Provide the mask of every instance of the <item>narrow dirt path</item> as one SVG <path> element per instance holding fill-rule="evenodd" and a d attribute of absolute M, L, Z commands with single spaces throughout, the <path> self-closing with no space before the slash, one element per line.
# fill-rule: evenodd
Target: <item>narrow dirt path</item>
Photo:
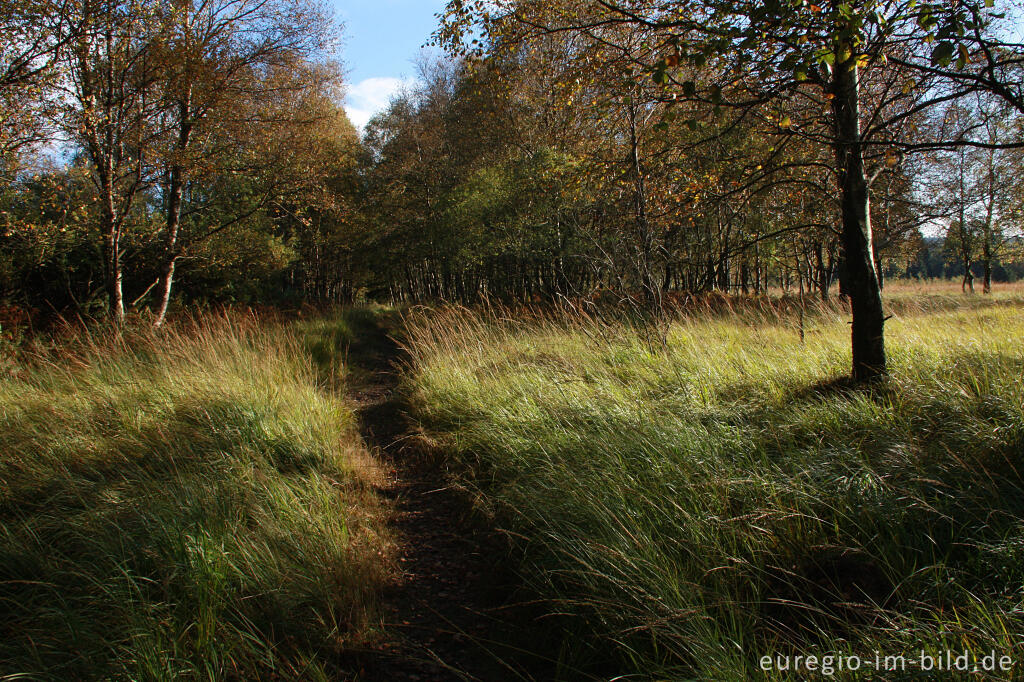
<path fill-rule="evenodd" d="M 357 679 L 376 682 L 470 680 L 493 682 L 508 680 L 553 680 L 557 676 L 549 657 L 535 652 L 555 648 L 537 641 L 537 610 L 525 604 L 509 567 L 507 546 L 475 518 L 467 497 L 449 486 L 436 456 L 427 456 L 411 437 L 406 405 L 396 389 L 402 353 L 382 323 L 360 341 L 360 347 L 349 360 L 363 375 L 351 395 L 357 405 L 363 439 L 388 467 L 390 484 L 383 492 L 395 509 L 394 529 L 400 543 L 400 581 L 384 596 L 384 621 L 388 639 L 374 651 L 365 653 Z"/>

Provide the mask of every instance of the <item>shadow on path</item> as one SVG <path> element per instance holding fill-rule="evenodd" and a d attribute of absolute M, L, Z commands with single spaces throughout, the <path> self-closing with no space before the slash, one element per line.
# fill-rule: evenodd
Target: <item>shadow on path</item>
<path fill-rule="evenodd" d="M 391 499 L 394 512 L 393 525 L 399 544 L 400 580 L 384 597 L 385 638 L 375 651 L 364 654 L 359 680 L 387 682 L 406 680 L 479 680 L 485 682 L 512 680 L 552 680 L 558 677 L 549 655 L 558 648 L 536 640 L 546 629 L 535 625 L 542 610 L 523 602 L 515 577 L 510 569 L 508 545 L 474 516 L 467 496 L 449 486 L 437 455 L 426 452 L 418 439 L 413 438 L 405 403 L 397 390 L 399 367 L 404 359 L 400 346 L 389 336 L 385 324 L 395 325 L 396 319 L 384 317 L 360 339 L 347 360 L 359 370 L 359 383 L 349 392 L 358 409 L 363 439 L 388 468 L 389 484 L 382 494 Z"/>

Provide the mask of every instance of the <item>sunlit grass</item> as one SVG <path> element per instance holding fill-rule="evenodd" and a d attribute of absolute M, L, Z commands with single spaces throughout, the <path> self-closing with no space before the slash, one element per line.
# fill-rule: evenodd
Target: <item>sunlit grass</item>
<path fill-rule="evenodd" d="M 779 315 L 768 303 L 715 304 L 681 317 L 669 328 L 665 346 L 641 330 L 574 317 L 540 316 L 522 321 L 452 310 L 413 317 L 409 345 L 415 357 L 409 383 L 418 415 L 428 431 L 452 447 L 464 479 L 522 552 L 522 573 L 574 630 L 566 644 L 577 666 L 588 660 L 604 672 L 612 656 L 624 673 L 675 679 L 758 679 L 763 654 L 843 652 L 865 655 L 967 648 L 980 654 L 994 649 L 1024 661 L 1024 459 L 1024 301 L 1010 293 L 992 302 L 943 294 L 924 300 L 899 295 L 889 303 L 896 316 L 887 323 L 893 380 L 870 391 L 849 389 L 842 380 L 849 368 L 849 319 L 839 307 L 811 305 L 801 342 L 795 305 Z"/>
<path fill-rule="evenodd" d="M 12 364 L 13 376 L 0 381 L 0 606 L 0 677 L 26 675 L 34 679 L 320 679 L 334 671 L 338 653 L 377 626 L 376 599 L 386 574 L 389 548 L 379 504 L 370 488 L 378 474 L 359 441 L 354 415 L 338 395 L 329 391 L 308 354 L 304 338 L 283 326 L 229 316 L 196 320 L 165 331 L 85 334 Z"/>

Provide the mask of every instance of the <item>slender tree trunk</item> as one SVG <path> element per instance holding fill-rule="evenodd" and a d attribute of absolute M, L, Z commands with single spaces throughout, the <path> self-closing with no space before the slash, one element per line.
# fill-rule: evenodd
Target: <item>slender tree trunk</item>
<path fill-rule="evenodd" d="M 815 268 L 820 297 L 823 302 L 829 301 L 829 278 L 824 261 L 823 246 L 820 240 L 815 240 L 814 245 Z"/>
<path fill-rule="evenodd" d="M 849 278 L 847 274 L 847 268 L 845 254 L 845 247 L 841 245 L 837 266 L 837 276 L 839 288 L 839 296 L 841 300 L 845 301 L 849 299 Z"/>
<path fill-rule="evenodd" d="M 801 260 L 797 251 L 794 248 L 795 254 L 795 264 L 798 282 L 798 293 L 800 301 L 803 301 L 805 289 L 804 280 L 804 274 L 801 265 Z"/>
<path fill-rule="evenodd" d="M 158 328 L 164 324 L 169 306 L 178 256 L 178 240 L 180 228 L 180 217 L 183 194 L 183 182 L 181 169 L 177 166 L 171 169 L 168 193 L 163 269 L 161 274 L 160 295 L 154 326 Z"/>
<path fill-rule="evenodd" d="M 180 229 L 180 221 L 186 170 L 182 158 L 178 158 L 172 166 L 169 175 L 165 237 L 165 246 L 163 270 L 161 277 L 160 297 L 154 326 L 158 328 L 164 324 L 170 301 L 177 261 L 180 255 L 178 242 Z M 192 87 L 188 86 L 183 98 L 178 104 L 179 130 L 177 145 L 177 152 L 183 156 L 188 150 L 191 141 L 192 123 Z"/>
<path fill-rule="evenodd" d="M 983 251 L 982 255 L 983 267 L 983 294 L 991 294 L 992 288 L 993 235 L 994 206 L 995 202 L 994 197 L 995 186 L 993 173 L 990 167 L 989 176 L 989 196 L 987 197 L 985 221 L 983 229 Z"/>
<path fill-rule="evenodd" d="M 958 184 L 959 188 L 958 207 L 958 225 L 960 254 L 964 269 L 962 288 L 962 293 L 974 293 L 974 278 L 972 270 L 973 264 L 973 246 L 966 215 L 968 199 L 966 177 L 966 153 L 961 148 L 958 166 Z"/>
<path fill-rule="evenodd" d="M 167 309 L 171 303 L 171 288 L 174 283 L 174 272 L 177 262 L 177 258 L 170 258 L 164 264 L 164 270 L 160 274 L 160 302 L 157 307 L 157 317 L 152 325 L 157 328 L 163 327 L 167 317 Z"/>
<path fill-rule="evenodd" d="M 887 371 L 884 331 L 885 317 L 873 252 L 869 189 L 864 167 L 859 115 L 859 75 L 855 55 L 835 68 L 832 104 L 836 137 L 835 144 L 841 198 L 842 236 L 848 288 L 852 311 L 852 378 L 858 382 L 872 381 L 885 376 Z"/>
<path fill-rule="evenodd" d="M 744 296 L 750 295 L 750 276 L 748 264 L 748 255 L 746 249 L 740 257 L 740 271 L 739 275 L 740 281 L 741 291 Z"/>
<path fill-rule="evenodd" d="M 100 186 L 102 194 L 101 225 L 103 240 L 105 287 L 107 291 L 109 313 L 117 324 L 121 324 L 125 316 L 122 281 L 123 277 L 120 246 L 120 224 L 115 203 L 111 169 L 106 167 L 100 177 Z"/>
<path fill-rule="evenodd" d="M 121 324 L 125 316 L 125 312 L 122 283 L 123 279 L 120 251 L 119 238 L 116 227 L 107 227 L 105 231 L 104 239 L 105 285 L 108 297 L 108 312 L 117 324 Z"/>
<path fill-rule="evenodd" d="M 962 289 L 963 293 L 974 293 L 974 276 L 972 271 L 973 265 L 969 246 L 966 241 L 967 237 L 964 230 L 961 230 L 962 236 L 961 257 L 964 269 L 964 273 L 962 281 Z"/>
<path fill-rule="evenodd" d="M 732 220 L 728 221 L 723 228 L 720 216 L 719 218 L 719 233 L 722 237 L 721 251 L 718 257 L 717 272 L 717 288 L 728 294 L 731 286 L 730 277 L 730 270 L 729 253 L 731 238 Z"/>
<path fill-rule="evenodd" d="M 655 284 L 652 272 L 653 260 L 653 242 L 647 208 L 646 179 L 641 156 L 637 117 L 637 104 L 631 99 L 628 104 L 627 117 L 630 136 L 630 162 L 634 183 L 634 211 L 639 234 L 638 268 L 645 302 L 652 307 L 660 307 L 660 291 Z"/>
<path fill-rule="evenodd" d="M 990 237 L 987 230 L 985 240 L 983 247 L 983 294 L 991 294 L 992 288 L 992 258 Z"/>
<path fill-rule="evenodd" d="M 754 285 L 754 290 L 755 294 L 760 295 L 762 292 L 762 271 L 760 255 L 760 242 L 756 241 L 754 248 L 754 274 L 755 278 Z M 767 286 L 767 277 L 765 277 L 765 286 Z M 754 235 L 759 238 L 760 235 Z"/>

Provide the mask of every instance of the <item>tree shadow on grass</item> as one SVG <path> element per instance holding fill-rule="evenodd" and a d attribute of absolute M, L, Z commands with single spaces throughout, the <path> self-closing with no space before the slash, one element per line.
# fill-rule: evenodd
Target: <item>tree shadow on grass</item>
<path fill-rule="evenodd" d="M 281 678 L 303 679 L 304 656 L 321 651 L 327 661 L 378 585 L 377 568 L 348 549 L 358 524 L 331 484 L 348 476 L 322 447 L 280 431 L 267 409 L 226 399 L 189 399 L 188 404 L 127 433 L 93 432 L 90 451 L 78 459 L 54 442 L 35 442 L 36 449 L 55 448 L 30 469 L 0 471 L 10 485 L 0 509 L 0 674 L 28 674 L 41 679 L 75 679 L 212 677 L 256 677 L 273 668 Z M 7 423 L 11 430 L 32 433 L 31 415 L 23 416 L 26 423 Z M 101 408 L 79 417 L 83 426 L 102 419 Z"/>
<path fill-rule="evenodd" d="M 861 389 L 841 380 L 793 389 L 788 395 L 760 403 L 725 404 L 703 413 L 695 406 L 668 401 L 664 410 L 679 410 L 680 430 L 676 440 L 664 435 L 672 420 L 647 424 L 634 415 L 605 410 L 590 415 L 569 404 L 546 410 L 535 424 L 516 423 L 523 443 L 511 444 L 468 435 L 469 471 L 485 496 L 515 501 L 505 522 L 529 550 L 534 576 L 560 584 L 564 600 L 584 621 L 592 610 L 606 623 L 630 625 L 621 605 L 650 603 L 642 619 L 662 625 L 630 628 L 636 653 L 662 645 L 688 647 L 686 629 L 672 620 L 746 623 L 742 636 L 799 650 L 841 639 L 882 637 L 897 621 L 941 631 L 943 613 L 978 613 L 1017 628 L 1021 624 L 1012 607 L 1024 575 L 1019 547 L 1024 540 L 1024 420 L 1014 397 L 924 389 L 901 393 L 901 379 Z M 1017 377 L 1024 373 L 1024 358 L 984 354 L 956 361 L 954 369 L 969 387 L 971 366 L 999 367 Z M 993 645 L 995 634 L 975 630 L 970 636 Z M 720 442 L 703 444 L 691 442 L 700 437 Z M 659 609 L 680 609 L 674 618 Z M 633 533 L 644 544 L 631 547 Z"/>

